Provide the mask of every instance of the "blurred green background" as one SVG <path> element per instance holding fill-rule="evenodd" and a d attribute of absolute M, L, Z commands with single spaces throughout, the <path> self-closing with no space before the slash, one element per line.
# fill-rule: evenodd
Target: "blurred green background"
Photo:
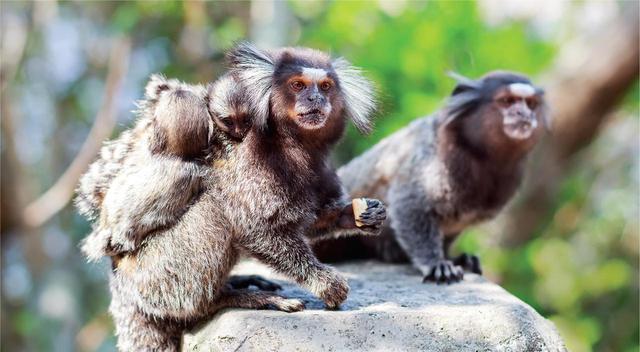
<path fill-rule="evenodd" d="M 454 85 L 445 73 L 450 69 L 474 78 L 496 68 L 524 72 L 543 85 L 563 74 L 563 66 L 555 63 L 571 53 L 577 63 L 586 54 L 573 47 L 573 41 L 621 21 L 628 2 L 492 1 L 475 2 L 403 1 L 351 2 L 294 1 L 218 2 L 133 1 L 129 2 L 2 2 L 2 330 L 1 349 L 11 351 L 113 350 L 115 343 L 108 314 L 107 261 L 95 266 L 85 263 L 76 246 L 89 229 L 89 225 L 67 202 L 69 197 L 59 196 L 61 210 L 40 225 L 25 208 L 58 181 L 80 150 L 97 116 L 112 116 L 116 122 L 115 130 L 103 129 L 111 138 L 132 124 L 134 101 L 142 96 L 144 83 L 151 73 L 158 72 L 190 82 L 210 82 L 224 72 L 223 51 L 239 39 L 250 39 L 262 46 L 302 45 L 318 48 L 346 58 L 365 69 L 380 91 L 381 107 L 375 132 L 366 138 L 358 135 L 352 127 L 335 154 L 336 165 L 342 164 L 413 120 L 437 110 Z M 550 201 L 535 220 L 537 226 L 518 243 L 510 243 L 501 226 L 504 218 L 470 230 L 458 241 L 457 248 L 480 253 L 488 276 L 553 321 L 572 351 L 639 351 L 638 317 L 639 203 L 639 92 L 636 71 L 623 99 L 615 105 L 579 149 L 562 159 L 564 170 L 554 178 Z M 521 210 L 536 205 L 525 197 L 516 202 Z M 529 179 L 551 171 L 533 166 Z M 534 166 L 544 165 L 545 155 L 537 155 Z M 105 83 L 110 73 L 119 84 Z"/>

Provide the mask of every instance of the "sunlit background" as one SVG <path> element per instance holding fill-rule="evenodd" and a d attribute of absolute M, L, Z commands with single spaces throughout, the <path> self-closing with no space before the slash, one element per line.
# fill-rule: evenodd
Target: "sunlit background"
<path fill-rule="evenodd" d="M 480 253 L 487 276 L 529 304 L 555 323 L 571 351 L 639 351 L 638 336 L 639 185 L 638 8 L 630 1 L 547 1 L 413 2 L 394 0 L 373 2 L 269 1 L 241 2 L 85 2 L 79 1 L 1 2 L 2 142 L 2 277 L 2 351 L 111 351 L 116 346 L 108 313 L 107 261 L 95 266 L 85 263 L 76 246 L 90 226 L 68 203 L 78 176 L 93 157 L 100 140 L 113 137 L 132 124 L 134 101 L 142 96 L 145 80 L 155 71 L 193 83 L 212 81 L 224 71 L 223 52 L 239 39 L 249 39 L 261 46 L 304 45 L 344 56 L 365 70 L 378 87 L 381 106 L 374 135 L 362 138 L 352 128 L 334 155 L 338 166 L 408 123 L 437 109 L 454 86 L 445 74 L 450 69 L 474 78 L 497 68 L 524 72 L 548 89 L 556 117 L 553 136 L 545 139 L 530 164 L 527 187 L 502 217 L 484 226 L 471 229 L 458 242 L 457 248 Z"/>

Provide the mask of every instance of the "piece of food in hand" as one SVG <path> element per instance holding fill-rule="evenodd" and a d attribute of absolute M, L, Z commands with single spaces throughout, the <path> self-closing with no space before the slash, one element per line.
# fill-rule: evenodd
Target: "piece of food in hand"
<path fill-rule="evenodd" d="M 359 227 L 365 226 L 365 224 L 359 220 L 361 216 L 368 208 L 367 200 L 364 198 L 357 198 L 352 200 L 352 204 L 355 222 L 356 226 Z"/>

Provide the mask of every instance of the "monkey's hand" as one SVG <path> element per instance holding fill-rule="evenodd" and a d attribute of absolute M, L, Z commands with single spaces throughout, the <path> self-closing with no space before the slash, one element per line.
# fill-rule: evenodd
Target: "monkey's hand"
<path fill-rule="evenodd" d="M 81 243 L 81 251 L 83 252 L 90 262 L 95 262 L 106 256 L 112 256 L 135 250 L 135 243 L 126 236 L 120 237 L 109 228 L 100 226 L 87 236 Z"/>
<path fill-rule="evenodd" d="M 349 291 L 349 287 L 346 279 L 334 269 L 328 266 L 324 266 L 314 277 L 309 280 L 308 285 L 311 291 L 323 300 L 328 309 L 337 309 L 342 302 L 346 300 Z"/>
<path fill-rule="evenodd" d="M 431 264 L 420 267 L 420 269 L 425 276 L 422 282 L 434 282 L 438 284 L 448 284 L 462 281 L 464 272 L 463 268 L 454 264 L 452 261 L 445 259 L 438 259 Z"/>
<path fill-rule="evenodd" d="M 386 217 L 386 208 L 380 200 L 366 198 L 362 198 L 353 201 L 353 208 L 355 223 L 360 229 L 375 234 L 379 233 Z M 362 207 L 363 204 L 367 207 Z"/>
<path fill-rule="evenodd" d="M 87 258 L 89 262 L 95 262 L 99 261 L 102 257 L 107 256 L 107 249 L 109 241 L 109 233 L 96 229 L 85 237 L 80 244 L 80 248 L 82 252 Z"/>
<path fill-rule="evenodd" d="M 137 232 L 132 228 L 128 228 L 116 227 L 111 233 L 109 237 L 108 250 L 109 255 L 115 255 L 127 252 L 133 251 L 138 247 L 139 243 Z"/>

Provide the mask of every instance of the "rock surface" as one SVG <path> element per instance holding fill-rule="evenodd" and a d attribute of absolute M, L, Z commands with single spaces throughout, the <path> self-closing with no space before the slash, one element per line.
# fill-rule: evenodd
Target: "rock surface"
<path fill-rule="evenodd" d="M 282 296 L 301 298 L 306 302 L 306 310 L 298 313 L 286 313 L 266 310 L 260 311 L 233 309 L 224 310 L 207 323 L 186 334 L 183 339 L 183 351 L 566 351 L 564 344 L 551 322 L 541 316 L 529 306 L 500 287 L 476 275 L 466 274 L 463 283 L 442 286 L 422 283 L 420 275 L 408 265 L 391 265 L 372 262 L 359 262 L 336 266 L 348 277 L 351 290 L 347 300 L 339 311 L 324 311 L 322 302 L 297 286 L 283 281 L 278 281 L 283 287 Z M 272 279 L 283 279 L 256 262 L 243 262 L 233 273 L 259 274 Z"/>

